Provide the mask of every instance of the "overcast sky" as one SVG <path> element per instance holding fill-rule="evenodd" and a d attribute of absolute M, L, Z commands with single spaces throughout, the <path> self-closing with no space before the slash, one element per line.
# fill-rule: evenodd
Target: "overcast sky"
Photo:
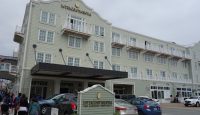
<path fill-rule="evenodd" d="M 83 0 L 88 6 L 96 11 L 102 17 L 112 23 L 112 25 L 135 32 L 142 34 L 159 39 L 168 41 L 172 41 L 182 45 L 190 45 L 196 42 L 200 41 L 200 0 Z M 1 0 L 0 9 L 0 55 L 12 55 L 12 53 L 18 46 L 18 44 L 13 42 L 13 38 L 16 25 L 22 25 L 23 18 L 26 4 L 30 0 Z"/>

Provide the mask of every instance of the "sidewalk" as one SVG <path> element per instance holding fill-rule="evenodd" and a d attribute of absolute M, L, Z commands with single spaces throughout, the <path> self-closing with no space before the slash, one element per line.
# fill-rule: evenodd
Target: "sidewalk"
<path fill-rule="evenodd" d="M 167 108 L 171 109 L 169 108 L 173 109 L 177 109 L 175 108 L 180 109 L 184 109 L 195 110 L 199 110 L 200 112 L 200 107 L 184 107 L 186 106 L 182 103 L 161 103 L 161 108 Z"/>

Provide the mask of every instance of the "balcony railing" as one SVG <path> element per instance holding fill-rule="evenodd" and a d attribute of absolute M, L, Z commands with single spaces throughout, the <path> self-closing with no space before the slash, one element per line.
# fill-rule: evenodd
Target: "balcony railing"
<path fill-rule="evenodd" d="M 127 44 L 127 48 L 130 49 L 142 49 L 140 50 L 144 49 L 144 45 L 142 44 L 141 43 L 128 41 Z"/>
<path fill-rule="evenodd" d="M 92 25 L 90 24 L 84 23 L 86 24 L 78 25 L 80 24 L 65 23 L 65 25 L 63 27 L 63 33 L 68 34 L 76 34 L 81 36 L 85 38 L 89 38 L 91 36 L 92 32 Z"/>
<path fill-rule="evenodd" d="M 18 43 L 22 43 L 24 38 L 24 29 L 22 27 L 18 26 L 16 26 L 16 28 L 14 36 L 14 41 Z"/>
<path fill-rule="evenodd" d="M 152 77 L 146 76 L 134 75 L 134 76 L 130 74 L 129 73 L 129 78 L 134 79 L 142 80 L 157 81 L 173 82 L 178 83 L 192 83 L 192 80 L 190 79 L 178 79 L 167 77 L 159 77 L 161 76 L 157 77 L 153 76 Z"/>
<path fill-rule="evenodd" d="M 113 38 L 112 39 L 112 46 L 121 47 L 125 46 L 125 41 L 124 41 L 120 38 L 115 37 Z"/>

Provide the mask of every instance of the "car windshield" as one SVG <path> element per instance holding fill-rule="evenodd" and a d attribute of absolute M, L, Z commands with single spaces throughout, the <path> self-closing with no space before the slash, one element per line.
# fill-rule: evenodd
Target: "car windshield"
<path fill-rule="evenodd" d="M 132 105 L 125 101 L 120 99 L 116 99 L 115 102 L 117 105 L 127 107 L 134 107 Z"/>
<path fill-rule="evenodd" d="M 146 104 L 148 104 L 150 106 L 157 106 L 158 104 L 154 101 L 147 101 Z"/>
<path fill-rule="evenodd" d="M 191 97 L 188 99 L 198 99 L 198 97 Z"/>
<path fill-rule="evenodd" d="M 65 94 L 55 94 L 57 95 L 53 95 L 47 98 L 48 99 L 53 99 L 54 100 L 55 99 L 56 100 L 63 96 Z"/>

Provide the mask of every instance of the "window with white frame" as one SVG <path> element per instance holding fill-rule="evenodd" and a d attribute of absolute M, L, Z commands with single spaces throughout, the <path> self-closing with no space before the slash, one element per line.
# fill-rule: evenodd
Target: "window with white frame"
<path fill-rule="evenodd" d="M 51 43 L 53 43 L 54 39 L 54 32 L 45 30 L 39 30 L 39 36 L 38 40 L 42 42 Z"/>
<path fill-rule="evenodd" d="M 120 65 L 116 64 L 113 64 L 112 66 L 112 70 L 116 71 L 120 71 Z"/>
<path fill-rule="evenodd" d="M 188 64 L 189 66 L 188 62 L 184 61 L 181 63 L 183 64 L 183 68 L 188 68 Z"/>
<path fill-rule="evenodd" d="M 68 57 L 68 65 L 71 66 L 79 66 L 80 64 L 80 58 L 70 57 Z"/>
<path fill-rule="evenodd" d="M 153 76 L 153 74 L 152 69 L 147 69 L 146 72 L 147 72 L 147 76 L 148 78 L 152 78 Z"/>
<path fill-rule="evenodd" d="M 167 58 L 165 57 L 157 57 L 157 60 L 159 64 L 166 64 L 166 62 Z"/>
<path fill-rule="evenodd" d="M 36 58 L 37 62 L 47 63 L 51 63 L 52 61 L 52 54 L 39 52 L 37 54 L 37 60 Z"/>
<path fill-rule="evenodd" d="M 129 43 L 134 46 L 136 45 L 136 39 L 132 37 L 130 38 L 129 39 Z"/>
<path fill-rule="evenodd" d="M 130 77 L 137 77 L 137 67 L 130 67 L 130 72 L 129 73 Z"/>
<path fill-rule="evenodd" d="M 150 47 L 151 49 L 151 42 L 147 41 L 145 41 L 145 48 L 149 49 Z"/>
<path fill-rule="evenodd" d="M 98 36 L 105 36 L 105 31 L 104 27 L 99 26 L 95 25 L 95 35 Z"/>
<path fill-rule="evenodd" d="M 94 68 L 99 69 L 103 69 L 104 64 L 103 61 L 96 61 L 98 60 L 94 61 Z"/>
<path fill-rule="evenodd" d="M 115 56 L 120 56 L 121 54 L 121 48 L 112 47 L 112 55 Z"/>
<path fill-rule="evenodd" d="M 56 15 L 57 14 L 44 11 L 41 11 L 40 22 L 45 23 L 52 25 L 55 25 L 56 21 Z"/>
<path fill-rule="evenodd" d="M 69 36 L 68 39 L 68 46 L 71 47 L 76 48 L 80 48 L 81 46 L 81 40 L 83 40 L 79 37 L 75 36 Z"/>
<path fill-rule="evenodd" d="M 68 25 L 66 25 L 70 27 L 69 28 L 79 32 L 86 32 L 86 23 L 84 18 L 78 16 L 72 15 L 68 15 Z"/>
<path fill-rule="evenodd" d="M 0 71 L 9 71 L 10 69 L 11 64 L 9 63 L 1 63 L 0 66 Z"/>
<path fill-rule="evenodd" d="M 178 60 L 174 59 L 170 59 L 170 62 L 172 66 L 177 67 Z"/>
<path fill-rule="evenodd" d="M 139 55 L 139 52 L 133 51 L 128 51 L 129 59 L 133 59 L 137 60 Z"/>
<path fill-rule="evenodd" d="M 176 53 L 175 52 L 175 48 L 173 47 L 170 48 L 172 54 Z"/>
<path fill-rule="evenodd" d="M 94 45 L 93 43 L 94 47 L 93 45 L 93 50 L 97 52 L 102 52 L 100 53 L 104 52 L 104 44 L 105 43 L 101 42 L 94 41 Z"/>
<path fill-rule="evenodd" d="M 188 80 L 189 79 L 188 74 L 183 74 L 185 80 Z"/>
<path fill-rule="evenodd" d="M 165 79 L 166 77 L 166 72 L 164 71 L 160 71 L 160 75 L 161 79 Z"/>
<path fill-rule="evenodd" d="M 115 42 L 120 43 L 121 42 L 120 38 L 120 34 L 115 32 L 112 32 L 112 42 Z"/>
<path fill-rule="evenodd" d="M 176 72 L 172 72 L 172 78 L 176 80 L 177 78 L 177 73 Z"/>
<path fill-rule="evenodd" d="M 153 57 L 155 57 L 151 54 L 144 54 L 145 58 L 145 61 L 148 62 L 153 62 Z"/>

